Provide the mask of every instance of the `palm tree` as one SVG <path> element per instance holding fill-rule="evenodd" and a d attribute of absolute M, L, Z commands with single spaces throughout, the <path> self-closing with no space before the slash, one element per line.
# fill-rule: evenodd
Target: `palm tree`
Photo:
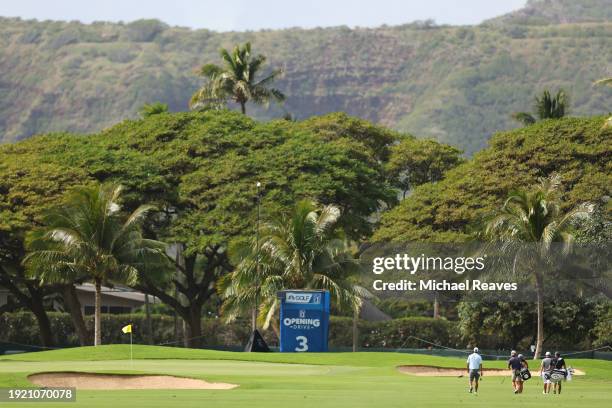
<path fill-rule="evenodd" d="M 164 243 L 143 238 L 141 231 L 141 225 L 144 218 L 154 207 L 147 205 L 141 206 L 126 217 L 122 216 L 118 202 L 122 189 L 120 185 L 107 185 L 103 186 L 78 188 L 68 195 L 65 204 L 48 212 L 45 219 L 45 227 L 35 231 L 28 238 L 28 244 L 33 251 L 25 257 L 24 262 L 43 282 L 72 282 L 79 277 L 93 281 L 95 288 L 94 346 L 101 345 L 101 286 L 114 283 L 135 283 L 141 273 L 160 273 L 167 264 Z"/>
<path fill-rule="evenodd" d="M 559 90 L 555 96 L 552 96 L 548 90 L 544 90 L 541 95 L 535 97 L 534 105 L 535 117 L 529 113 L 523 112 L 514 113 L 512 117 L 525 125 L 529 125 L 534 123 L 538 120 L 551 119 L 556 119 L 564 117 L 569 107 L 569 97 L 564 90 Z"/>
<path fill-rule="evenodd" d="M 257 302 L 260 320 L 264 320 L 264 329 L 268 328 L 275 315 L 278 306 L 277 291 L 285 289 L 324 289 L 329 291 L 332 298 L 340 308 L 348 307 L 357 311 L 361 305 L 361 299 L 367 296 L 369 292 L 353 283 L 352 279 L 361 268 L 350 252 L 348 245 L 336 227 L 341 211 L 335 206 L 331 205 L 320 207 L 307 199 L 297 203 L 290 214 L 282 214 L 263 224 L 260 230 L 259 258 L 260 262 L 259 274 L 257 274 L 257 242 L 239 246 L 231 251 L 232 257 L 240 260 L 235 270 L 223 278 L 220 287 L 225 300 L 223 306 L 223 314 L 230 321 L 249 310 Z"/>
<path fill-rule="evenodd" d="M 240 105 L 242 114 L 246 114 L 246 104 L 250 101 L 259 104 L 267 104 L 272 100 L 279 102 L 283 102 L 286 96 L 279 90 L 268 86 L 283 73 L 280 69 L 274 70 L 260 80 L 256 77 L 266 61 L 266 57 L 262 55 L 252 56 L 251 51 L 251 44 L 247 42 L 244 46 L 237 45 L 231 53 L 225 49 L 220 49 L 220 55 L 223 60 L 223 67 L 215 64 L 206 64 L 200 70 L 199 74 L 208 80 L 191 98 L 190 105 L 191 109 L 197 109 L 209 107 L 217 108 L 229 98 Z"/>
<path fill-rule="evenodd" d="M 593 205 L 589 203 L 583 203 L 564 213 L 561 210 L 561 179 L 559 175 L 553 174 L 548 178 L 540 180 L 540 184 L 530 192 L 520 191 L 511 193 L 501 208 L 486 225 L 484 232 L 486 237 L 501 244 L 503 251 L 511 251 L 515 256 L 514 263 L 521 262 L 528 265 L 530 277 L 534 279 L 537 299 L 537 330 L 535 358 L 540 355 L 544 336 L 543 329 L 544 322 L 543 313 L 544 273 L 557 259 L 558 251 L 552 251 L 553 243 L 561 243 L 565 255 L 571 252 L 574 236 L 572 232 L 572 222 L 581 218 L 590 218 L 593 211 Z M 525 244 L 532 245 L 527 250 Z"/>
<path fill-rule="evenodd" d="M 169 112 L 168 105 L 160 102 L 156 102 L 151 104 L 145 104 L 140 108 L 139 113 L 143 119 L 155 115 Z"/>

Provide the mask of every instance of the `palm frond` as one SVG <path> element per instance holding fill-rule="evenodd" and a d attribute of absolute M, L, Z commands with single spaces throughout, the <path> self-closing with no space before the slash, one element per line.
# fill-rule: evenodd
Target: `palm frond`
<path fill-rule="evenodd" d="M 206 64 L 201 67 L 199 71 L 198 70 L 199 75 L 212 79 L 217 76 L 221 74 L 224 70 L 222 68 L 215 64 Z"/>
<path fill-rule="evenodd" d="M 608 77 L 610 78 L 604 78 L 596 81 L 595 80 L 594 85 L 600 86 L 598 85 L 608 86 L 612 86 L 612 77 Z"/>
<path fill-rule="evenodd" d="M 531 114 L 524 112 L 518 112 L 513 114 L 512 113 L 511 117 L 526 126 L 533 124 L 537 121 L 536 120 Z"/>
<path fill-rule="evenodd" d="M 571 251 L 574 238 L 571 230 L 573 221 L 580 219 L 589 218 L 593 211 L 593 205 L 589 203 L 582 203 L 564 214 L 561 211 L 561 195 L 562 177 L 557 174 L 553 174 L 546 178 L 540 179 L 539 184 L 530 191 L 518 191 L 510 193 L 500 210 L 490 217 L 484 228 L 484 236 L 491 240 L 502 244 L 501 249 L 519 255 L 526 263 L 543 262 L 549 264 L 553 262 L 558 262 Z M 534 249 L 524 248 L 517 251 L 516 245 L 520 246 L 529 243 Z M 563 244 L 561 253 L 555 252 L 559 242 Z M 513 270 L 516 270 L 517 258 L 515 258 Z M 538 269 L 532 265 L 531 269 Z"/>
<path fill-rule="evenodd" d="M 333 300 L 339 305 L 353 307 L 360 304 L 360 296 L 365 294 L 364 290 L 355 288 L 350 279 L 360 271 L 360 265 L 351 255 L 348 245 L 337 238 L 338 234 L 334 233 L 341 212 L 335 206 L 319 207 L 311 201 L 303 200 L 296 203 L 290 214 L 279 214 L 264 222 L 260 232 L 260 259 L 259 274 L 256 267 L 257 251 L 256 242 L 251 242 L 249 252 L 241 248 L 242 257 L 230 276 L 222 280 L 223 312 L 234 318 L 252 308 L 257 294 L 260 294 L 260 317 L 266 325 L 270 324 L 273 315 L 271 311 L 275 306 L 277 291 L 285 289 L 312 289 L 316 288 L 329 290 Z"/>
<path fill-rule="evenodd" d="M 279 70 L 274 70 L 262 79 L 257 80 L 257 76 L 266 61 L 266 57 L 262 55 L 252 55 L 250 42 L 243 45 L 236 45 L 231 52 L 226 49 L 220 49 L 220 56 L 223 61 L 223 68 L 213 64 L 204 65 L 200 71 L 201 75 L 208 78 L 208 82 L 192 95 L 189 104 L 191 109 L 217 108 L 219 102 L 232 99 L 243 107 L 250 101 L 267 106 L 270 100 L 281 102 L 286 98 L 282 92 L 268 86 L 283 72 Z"/>

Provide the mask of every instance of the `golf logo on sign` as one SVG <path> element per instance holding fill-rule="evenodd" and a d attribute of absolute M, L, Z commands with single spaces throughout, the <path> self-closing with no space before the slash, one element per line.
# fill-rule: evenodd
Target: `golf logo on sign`
<path fill-rule="evenodd" d="M 288 303 L 299 304 L 309 304 L 312 297 L 312 294 L 304 293 L 295 293 L 291 292 L 286 294 L 286 302 Z"/>
<path fill-rule="evenodd" d="M 281 337 L 280 348 L 281 352 L 313 352 L 327 351 L 327 344 L 329 313 L 329 293 L 325 291 L 290 291 L 278 292 L 281 300 L 280 316 L 281 320 Z"/>

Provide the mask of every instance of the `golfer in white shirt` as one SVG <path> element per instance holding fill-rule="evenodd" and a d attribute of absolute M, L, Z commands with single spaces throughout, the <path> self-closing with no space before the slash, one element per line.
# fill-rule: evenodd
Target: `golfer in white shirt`
<path fill-rule="evenodd" d="M 469 377 L 469 383 L 470 387 L 469 392 L 472 393 L 472 392 L 477 393 L 478 391 L 479 378 L 483 375 L 482 366 L 482 358 L 479 354 L 479 348 L 475 347 L 472 354 L 469 355 L 467 359 L 467 366 Z"/>

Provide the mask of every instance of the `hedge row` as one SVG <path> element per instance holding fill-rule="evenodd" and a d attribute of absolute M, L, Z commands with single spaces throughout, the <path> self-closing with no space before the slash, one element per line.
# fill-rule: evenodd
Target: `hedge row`
<path fill-rule="evenodd" d="M 425 339 L 434 343 L 453 347 L 458 344 L 456 324 L 442 319 L 420 318 L 397 319 L 380 322 L 359 321 L 359 343 L 361 348 L 424 348 L 428 346 L 417 338 Z M 206 319 L 202 320 L 204 336 L 202 340 L 204 347 L 230 347 L 244 345 L 250 333 L 250 325 L 247 321 L 228 324 L 219 319 Z M 39 345 L 38 328 L 34 316 L 28 312 L 0 314 L 0 341 L 32 345 Z M 129 343 L 129 337 L 121 332 L 121 328 L 129 323 L 133 324 L 133 341 L 137 344 L 145 344 L 145 316 L 141 314 L 132 314 L 114 315 L 102 314 L 102 344 Z M 69 314 L 49 311 L 49 318 L 58 346 L 63 347 L 79 345 Z M 350 347 L 352 343 L 352 319 L 344 317 L 331 317 L 329 341 L 331 347 Z M 174 318 L 163 315 L 152 315 L 153 344 L 173 343 L 177 340 L 174 336 Z M 269 330 L 263 334 L 270 345 L 277 345 L 277 337 Z M 93 316 L 86 316 L 86 326 L 93 329 Z"/>
<path fill-rule="evenodd" d="M 456 323 L 441 319 L 436 319 L 424 317 L 411 317 L 379 322 L 359 321 L 359 343 L 361 348 L 388 348 L 392 349 L 403 348 L 427 348 L 428 344 L 421 340 L 426 340 L 432 343 L 444 345 L 450 347 L 457 347 L 460 342 Z M 352 345 L 352 318 L 332 317 L 330 325 L 330 346 L 342 347 Z"/>
<path fill-rule="evenodd" d="M 133 324 L 133 342 L 137 344 L 146 344 L 146 322 L 144 314 L 122 314 L 118 315 L 102 314 L 102 344 L 108 344 L 129 343 L 129 336 L 122 333 L 121 328 L 128 324 Z M 38 335 L 39 329 L 33 314 L 26 312 L 0 314 L 0 341 L 32 345 L 38 345 L 40 341 Z M 227 325 L 217 319 L 202 319 L 202 328 L 204 335 L 202 340 L 204 346 L 228 346 L 241 344 L 247 340 L 250 333 L 250 326 L 246 324 L 239 324 L 235 323 Z M 48 312 L 50 323 L 57 345 L 61 347 L 76 346 L 79 342 L 69 314 L 57 312 Z M 176 344 L 174 318 L 166 315 L 152 315 L 152 344 Z M 93 332 L 94 321 L 92 316 L 85 316 L 85 323 L 89 330 Z M 179 319 L 179 336 L 182 336 L 182 320 Z"/>

